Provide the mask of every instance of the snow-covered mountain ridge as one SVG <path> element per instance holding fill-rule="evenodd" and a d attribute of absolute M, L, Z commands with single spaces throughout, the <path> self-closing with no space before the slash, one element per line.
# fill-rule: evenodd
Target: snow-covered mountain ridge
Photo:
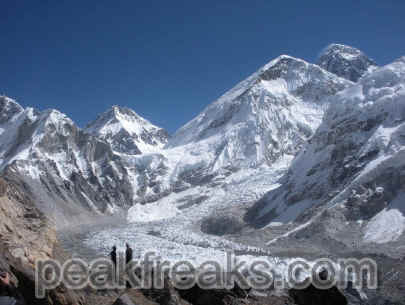
<path fill-rule="evenodd" d="M 164 130 L 155 126 L 129 109 L 116 106 L 101 115 L 83 130 L 77 127 L 72 120 L 55 110 L 39 112 L 31 108 L 24 109 L 12 100 L 3 97 L 1 113 L 2 142 L 1 153 L 3 171 L 11 173 L 15 179 L 23 180 L 37 196 L 44 209 L 69 222 L 75 215 L 118 213 L 138 203 L 155 202 L 173 193 L 179 194 L 179 202 L 183 200 L 181 194 L 188 189 L 202 187 L 214 190 L 224 187 L 236 179 L 246 179 L 250 170 L 262 169 L 277 176 L 284 170 L 321 123 L 325 111 L 336 93 L 354 84 L 318 66 L 293 57 L 282 55 L 267 64 L 225 94 L 177 132 L 171 139 Z"/>
<path fill-rule="evenodd" d="M 246 167 L 275 162 L 278 158 L 288 155 L 294 156 L 306 140 L 310 137 L 321 122 L 324 110 L 328 107 L 327 97 L 332 95 L 351 84 L 351 83 L 314 65 L 293 57 L 282 55 L 264 66 L 248 78 L 240 83 L 209 106 L 195 118 L 177 131 L 170 140 L 167 148 L 189 145 L 190 149 L 200 150 L 202 145 L 208 149 L 215 151 L 212 167 L 219 168 L 226 166 Z"/>

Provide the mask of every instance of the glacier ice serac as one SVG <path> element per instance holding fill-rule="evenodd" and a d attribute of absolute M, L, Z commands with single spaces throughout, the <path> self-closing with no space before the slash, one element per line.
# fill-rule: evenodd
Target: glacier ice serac
<path fill-rule="evenodd" d="M 396 202 L 402 198 L 405 167 L 404 158 L 405 118 L 404 57 L 387 66 L 379 67 L 361 51 L 344 45 L 333 44 L 323 51 L 317 65 L 284 54 L 271 61 L 209 105 L 197 116 L 170 137 L 165 130 L 154 125 L 128 108 L 114 106 L 84 128 L 78 128 L 70 118 L 56 110 L 38 111 L 32 108 L 23 108 L 10 98 L 0 97 L 0 164 L 3 175 L 22 184 L 33 196 L 41 209 L 55 220 L 60 228 L 110 215 L 124 216 L 139 233 L 138 239 L 150 239 L 148 232 L 158 230 L 168 243 L 179 243 L 200 247 L 242 247 L 215 235 L 244 232 L 245 227 L 277 230 L 281 234 L 267 241 L 273 244 L 318 228 L 323 234 L 334 236 L 330 229 L 320 230 L 319 223 L 333 222 L 333 226 L 344 229 L 346 222 L 358 224 L 359 239 L 366 244 L 400 241 L 404 228 L 403 209 Z M 395 229 L 389 231 L 377 230 L 391 217 L 395 218 Z M 90 241 L 101 241 L 112 233 L 100 232 Z"/>

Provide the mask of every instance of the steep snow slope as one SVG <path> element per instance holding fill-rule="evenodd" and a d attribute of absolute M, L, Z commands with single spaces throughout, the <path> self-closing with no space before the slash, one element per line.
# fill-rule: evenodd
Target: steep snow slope
<path fill-rule="evenodd" d="M 288 173 L 282 180 L 282 186 L 266 194 L 249 212 L 246 218 L 252 223 L 260 226 L 271 222 L 308 221 L 325 207 L 343 214 L 348 221 L 369 220 L 385 208 L 398 210 L 383 212 L 371 221 L 368 232 L 373 231 L 376 223 L 386 226 L 392 225 L 385 221 L 387 215 L 402 214 L 404 210 L 392 205 L 399 196 L 403 196 L 405 176 L 405 56 L 395 62 L 366 75 L 356 84 L 340 92 L 330 101 L 332 106 L 325 116 L 322 124 L 306 146 L 294 161 Z M 402 227 L 402 218 L 398 217 L 398 232 Z M 372 240 L 368 236 L 365 240 Z"/>
<path fill-rule="evenodd" d="M 166 143 L 168 138 L 168 134 L 164 129 L 157 127 L 138 115 L 132 109 L 117 106 L 113 106 L 110 110 L 100 115 L 96 120 L 92 122 L 85 128 L 85 132 L 97 136 L 110 144 L 114 151 L 127 154 L 139 154 L 159 151 Z"/>
<path fill-rule="evenodd" d="M 367 57 L 363 52 L 355 48 L 346 45 L 338 44 L 332 44 L 325 48 L 321 54 L 318 61 L 318 65 L 326 70 L 339 76 L 355 82 L 357 82 L 360 77 L 366 73 L 375 69 L 377 66 L 375 62 Z"/>
<path fill-rule="evenodd" d="M 255 167 L 261 164 L 271 164 L 285 155 L 293 156 L 297 153 L 302 145 L 313 133 L 320 123 L 325 109 L 329 104 L 327 98 L 352 83 L 324 70 L 317 66 L 289 56 L 283 55 L 270 62 L 248 78 L 240 83 L 206 108 L 201 114 L 181 128 L 170 140 L 167 147 L 172 148 L 181 146 L 185 147 L 195 155 L 200 155 L 213 170 L 229 166 L 238 168 Z"/>

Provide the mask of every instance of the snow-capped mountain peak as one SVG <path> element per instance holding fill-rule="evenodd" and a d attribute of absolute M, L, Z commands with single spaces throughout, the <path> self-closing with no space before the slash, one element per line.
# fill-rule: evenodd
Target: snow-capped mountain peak
<path fill-rule="evenodd" d="M 90 133 L 98 133 L 104 135 L 115 131 L 114 127 L 120 128 L 121 127 L 125 129 L 130 132 L 134 132 L 138 133 L 142 131 L 142 127 L 148 129 L 153 126 L 151 123 L 141 117 L 134 111 L 128 108 L 115 105 L 108 110 L 99 116 L 96 120 L 92 122 L 86 127 L 86 131 Z M 118 124 L 121 126 L 116 126 L 113 124 Z"/>
<path fill-rule="evenodd" d="M 154 125 L 147 120 L 138 115 L 135 111 L 125 107 L 114 106 L 107 111 L 99 116 L 96 120 L 92 122 L 86 127 L 85 132 L 99 137 L 111 144 L 114 150 L 120 153 L 131 154 L 138 154 L 158 151 L 160 149 L 164 146 L 169 136 L 165 130 Z"/>
<path fill-rule="evenodd" d="M 44 125 L 54 125 L 56 126 L 60 124 L 60 122 L 69 123 L 67 124 L 73 125 L 74 123 L 72 120 L 63 113 L 55 109 L 47 109 L 43 111 L 42 111 L 39 116 L 39 120 L 43 121 Z"/>
<path fill-rule="evenodd" d="M 189 145 L 191 150 L 200 151 L 205 149 L 200 146 L 208 147 L 213 157 L 211 165 L 217 168 L 229 165 L 240 167 L 255 167 L 260 164 L 265 163 L 271 164 L 284 155 L 292 156 L 298 151 L 305 139 L 310 137 L 321 121 L 324 111 L 328 105 L 326 98 L 334 94 L 352 83 L 333 74 L 315 65 L 287 55 L 281 55 L 264 66 L 209 105 L 204 111 L 176 132 L 169 142 L 168 147 L 177 147 L 183 145 Z"/>
<path fill-rule="evenodd" d="M 232 101 L 237 98 L 257 83 L 261 79 L 266 79 L 266 73 L 273 70 L 282 65 L 284 66 L 291 65 L 294 63 L 300 63 L 305 65 L 309 64 L 303 60 L 287 55 L 280 55 L 263 66 L 254 73 L 247 78 L 236 85 L 236 86 L 229 90 L 213 103 L 214 104 L 226 103 Z M 212 104 L 207 107 L 209 108 Z"/>
<path fill-rule="evenodd" d="M 325 48 L 321 54 L 319 58 L 318 65 L 326 70 L 346 79 L 357 82 L 361 76 L 370 71 L 374 70 L 377 66 L 375 62 L 369 58 L 360 50 L 350 46 L 339 44 L 334 43 Z"/>
<path fill-rule="evenodd" d="M 4 96 L 0 96 L 0 124 L 2 124 L 14 117 L 18 114 L 22 112 L 24 109 L 14 100 L 8 97 Z"/>

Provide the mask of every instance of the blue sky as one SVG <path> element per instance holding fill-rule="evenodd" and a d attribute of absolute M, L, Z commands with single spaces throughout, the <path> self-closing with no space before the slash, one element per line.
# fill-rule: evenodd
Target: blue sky
<path fill-rule="evenodd" d="M 385 64 L 405 54 L 405 0 L 365 1 L 263 1 L 259 0 L 241 1 L 191 1 L 172 0 L 168 1 L 103 1 L 28 1 L 3 1 L 1 10 L 0 29 L 1 44 L 0 53 L 0 92 L 14 98 L 24 106 L 32 106 L 39 109 L 55 108 L 65 113 L 82 127 L 112 105 L 128 106 L 154 123 L 165 128 L 171 133 L 198 114 L 202 109 L 238 82 L 278 55 L 287 54 L 314 62 L 321 49 L 333 41 L 359 47 L 379 64 Z"/>

